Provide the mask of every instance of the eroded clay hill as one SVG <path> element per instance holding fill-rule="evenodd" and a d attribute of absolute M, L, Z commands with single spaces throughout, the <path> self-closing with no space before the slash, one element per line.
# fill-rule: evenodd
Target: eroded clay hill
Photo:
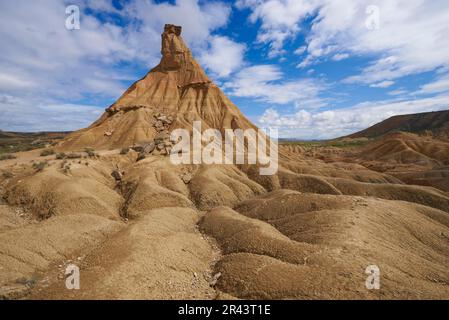
<path fill-rule="evenodd" d="M 201 119 L 207 126 L 220 129 L 253 127 L 200 69 L 181 40 L 179 28 L 167 24 L 163 36 L 163 57 L 160 65 L 132 87 L 91 127 L 74 133 L 63 142 L 61 148 L 83 150 L 64 154 L 40 156 L 40 150 L 18 153 L 17 158 L 0 162 L 0 298 L 13 299 L 230 299 L 312 299 L 316 298 L 349 299 L 449 299 L 449 194 L 434 187 L 408 184 L 388 172 L 378 172 L 358 161 L 326 161 L 312 157 L 300 146 L 280 146 L 279 172 L 270 176 L 261 176 L 257 165 L 174 165 L 167 155 L 163 137 L 175 127 L 189 127 L 192 120 Z M 409 155 L 408 147 L 415 145 L 426 158 L 439 153 L 429 145 L 407 142 L 405 147 L 374 145 L 370 156 L 379 156 L 378 163 L 385 161 L 382 157 L 390 150 L 395 161 Z M 80 266 L 81 290 L 68 290 L 65 285 L 65 271 L 68 264 Z M 365 268 L 376 264 L 381 270 L 380 290 L 367 290 Z M 155 153 L 155 144 L 138 145 L 128 151 L 113 148 L 133 145 L 141 139 L 159 140 L 162 149 Z M 96 151 L 83 149 L 94 146 Z"/>
<path fill-rule="evenodd" d="M 427 133 L 431 133 L 437 137 L 442 138 L 447 140 L 449 137 L 449 110 L 444 111 L 430 112 L 394 116 L 372 126 L 366 129 L 348 136 L 350 138 L 360 138 L 364 137 L 371 138 L 380 137 L 386 134 L 394 132 L 407 132 L 419 134 Z"/>
<path fill-rule="evenodd" d="M 158 66 L 153 69 L 142 79 L 136 82 L 94 123 L 89 127 L 71 134 L 61 145 L 62 150 L 74 150 L 89 147 L 105 149 L 113 149 L 121 147 L 129 147 L 136 143 L 152 140 L 161 132 L 167 132 L 177 128 L 185 128 L 192 131 L 192 121 L 202 121 L 203 128 L 214 128 L 222 130 L 226 128 L 240 129 L 255 128 L 238 109 L 208 77 L 193 57 L 191 52 L 184 42 L 181 36 L 181 27 L 166 24 L 162 37 L 162 58 Z M 163 123 L 158 119 L 162 115 L 168 120 Z"/>
<path fill-rule="evenodd" d="M 302 152 L 310 157 L 317 157 L 327 162 L 329 165 L 339 163 L 356 163 L 365 168 L 374 171 L 396 177 L 401 182 L 411 185 L 431 186 L 446 192 L 449 192 L 449 144 L 447 140 L 439 138 L 429 134 L 421 135 L 405 132 L 393 132 L 372 140 L 353 140 L 363 142 L 364 146 L 347 150 L 335 148 L 317 148 L 312 152 Z M 344 143 L 351 143 L 351 139 L 345 139 Z"/>

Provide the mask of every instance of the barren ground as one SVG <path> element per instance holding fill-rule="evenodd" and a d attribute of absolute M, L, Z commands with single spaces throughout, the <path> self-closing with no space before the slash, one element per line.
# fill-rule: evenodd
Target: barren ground
<path fill-rule="evenodd" d="M 23 299 L 257 299 L 315 299 L 320 298 L 343 299 L 449 299 L 449 196 L 443 190 L 427 186 L 408 185 L 393 175 L 370 170 L 358 163 L 323 161 L 301 147 L 289 145 L 281 147 L 281 168 L 276 176 L 262 178 L 256 174 L 258 168 L 210 165 L 173 166 L 168 157 L 153 155 L 136 163 L 137 153 L 120 155 L 119 150 L 99 151 L 99 156 L 57 161 L 54 155 L 39 157 L 40 150 L 18 153 L 18 158 L 0 162 L 0 183 L 2 199 L 0 206 L 0 294 L 2 298 Z M 65 267 L 72 262 L 81 268 L 81 290 L 68 290 L 65 286 Z M 365 267 L 377 264 L 381 271 L 381 290 L 367 290 L 365 286 Z M 117 182 L 110 174 L 118 166 L 124 173 L 123 179 Z M 46 159 L 48 163 L 41 171 L 31 166 Z"/>

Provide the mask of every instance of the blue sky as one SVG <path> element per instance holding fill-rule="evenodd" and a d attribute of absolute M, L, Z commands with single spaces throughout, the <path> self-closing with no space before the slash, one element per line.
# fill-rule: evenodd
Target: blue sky
<path fill-rule="evenodd" d="M 160 34 L 165 23 L 182 24 L 184 38 L 200 63 L 237 106 L 256 124 L 263 127 L 278 127 L 281 136 L 303 139 L 322 139 L 338 137 L 363 129 L 393 115 L 449 109 L 449 2 L 424 0 L 268 0 L 208 1 L 186 0 L 167 1 L 119 0 L 26 1 L 0 1 L 0 129 L 18 131 L 59 130 L 75 130 L 89 125 L 132 83 L 146 74 L 160 59 Z M 66 30 L 66 6 L 73 4 L 80 7 L 80 30 Z"/>

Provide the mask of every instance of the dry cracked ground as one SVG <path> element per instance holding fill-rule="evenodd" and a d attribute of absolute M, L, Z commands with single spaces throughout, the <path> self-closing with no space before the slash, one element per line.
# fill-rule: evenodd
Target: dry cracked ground
<path fill-rule="evenodd" d="M 276 176 L 260 177 L 256 166 L 210 165 L 172 165 L 168 157 L 153 155 L 136 163 L 137 153 L 132 151 L 124 156 L 117 151 L 100 152 L 100 156 L 57 161 L 54 156 L 38 157 L 38 151 L 20 153 L 17 159 L 0 162 L 0 297 L 8 299 L 357 299 L 449 299 L 449 194 L 433 187 L 408 185 L 392 175 L 369 170 L 359 164 L 329 163 L 304 157 L 300 147 L 284 146 L 281 150 L 280 170 Z M 65 270 L 68 263 L 80 266 L 81 290 L 68 290 L 65 285 Z M 370 265 L 378 265 L 381 272 L 381 290 L 367 290 L 365 268 Z M 43 159 L 49 160 L 44 167 L 30 164 Z M 124 175 L 114 178 L 110 173 L 118 169 Z"/>

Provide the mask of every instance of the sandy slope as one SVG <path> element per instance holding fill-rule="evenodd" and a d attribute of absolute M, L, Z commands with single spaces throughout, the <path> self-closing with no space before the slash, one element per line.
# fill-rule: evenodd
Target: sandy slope
<path fill-rule="evenodd" d="M 429 188 L 390 183 L 394 178 L 361 168 L 359 173 L 353 166 L 331 165 L 318 161 L 310 163 L 299 158 L 294 166 L 291 160 L 285 159 L 296 172 L 283 168 L 271 180 L 269 185 L 278 187 L 272 192 L 251 178 L 251 168 L 237 168 L 233 166 L 174 166 L 164 156 L 152 156 L 135 163 L 136 153 L 120 155 L 109 152 L 96 159 L 72 160 L 70 172 L 62 172 L 60 160 L 53 160 L 50 166 L 37 173 L 30 169 L 15 169 L 15 177 L 0 180 L 6 204 L 0 205 L 0 258 L 2 262 L 1 295 L 10 298 L 110 298 L 177 299 L 247 298 L 449 298 L 449 229 L 448 206 L 442 211 L 449 198 L 442 193 Z M 69 260 L 81 266 L 82 291 L 65 290 L 63 272 Z M 364 289 L 365 269 L 370 264 L 378 264 L 383 273 L 381 290 L 374 292 Z M 110 174 L 117 165 L 125 172 L 123 182 L 116 183 Z M 181 178 L 188 171 L 193 177 L 187 185 Z M 209 286 L 215 274 L 220 274 L 215 287 Z M 358 174 L 358 179 L 371 182 L 361 182 L 349 177 Z M 0 165 L 0 171 L 4 172 L 10 166 Z M 353 187 L 349 188 L 341 181 L 350 182 Z M 426 206 L 416 204 L 427 201 Z"/>

